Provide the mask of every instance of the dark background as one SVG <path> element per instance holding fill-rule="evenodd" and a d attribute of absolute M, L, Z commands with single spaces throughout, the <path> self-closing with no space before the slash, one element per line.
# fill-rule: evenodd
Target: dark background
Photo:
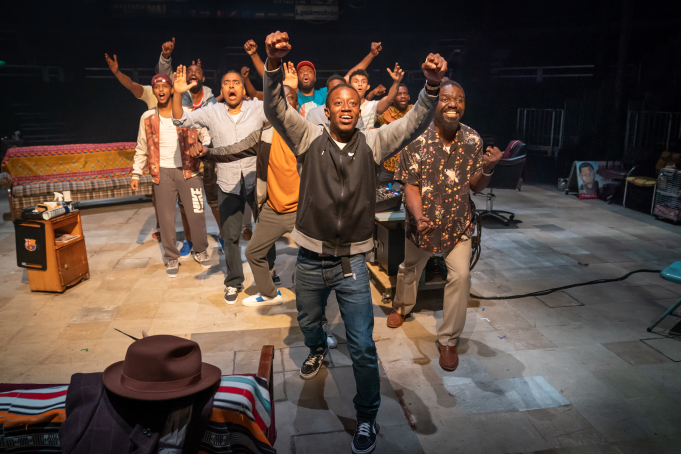
<path fill-rule="evenodd" d="M 453 78 L 460 82 L 468 95 L 464 122 L 482 134 L 486 143 L 504 148 L 510 139 L 519 138 L 516 126 L 518 108 L 566 109 L 564 142 L 557 159 L 536 154 L 533 177 L 548 179 L 567 173 L 566 165 L 574 159 L 621 159 L 625 152 L 627 161 L 653 159 L 668 145 L 653 142 L 637 149 L 625 149 L 624 140 L 628 111 L 681 111 L 679 87 L 681 72 L 681 2 L 617 0 L 556 2 L 479 0 L 472 2 L 442 2 L 338 0 L 339 21 L 316 21 L 217 17 L 217 11 L 241 11 L 234 16 L 252 16 L 257 9 L 276 12 L 291 7 L 291 0 L 138 2 L 81 0 L 68 2 L 31 1 L 3 3 L 0 36 L 0 59 L 7 64 L 0 68 L 0 137 L 21 129 L 28 145 L 41 144 L 135 141 L 140 116 L 147 108 L 113 78 L 90 79 L 89 75 L 112 76 L 109 71 L 92 72 L 84 68 L 107 68 L 103 53 L 117 54 L 121 68 L 153 68 L 158 60 L 162 43 L 176 37 L 173 66 L 201 58 L 204 68 L 220 74 L 252 63 L 241 47 L 248 38 L 256 40 L 263 60 L 265 35 L 276 30 L 288 31 L 292 46 L 291 61 L 312 60 L 318 69 L 337 70 L 342 74 L 367 55 L 371 41 L 381 41 L 384 49 L 371 65 L 371 86 L 392 82 L 385 69 L 397 62 L 406 70 L 418 70 L 428 52 L 439 52 L 448 60 Z M 532 74 L 533 68 L 504 72 L 503 68 L 593 65 L 589 70 L 559 69 L 553 78 L 496 78 L 500 74 Z M 412 76 L 408 83 L 414 101 L 423 80 Z M 122 14 L 120 5 L 141 5 L 145 8 Z M 43 81 L 44 66 L 54 66 L 55 76 Z M 253 68 L 250 75 L 256 88 L 263 86 Z M 138 82 L 148 85 L 151 73 L 143 71 Z M 673 133 L 669 148 L 678 149 L 678 136 Z M 575 77 L 565 76 L 582 72 L 590 75 Z M 212 79 L 205 84 L 215 89 L 217 85 Z"/>

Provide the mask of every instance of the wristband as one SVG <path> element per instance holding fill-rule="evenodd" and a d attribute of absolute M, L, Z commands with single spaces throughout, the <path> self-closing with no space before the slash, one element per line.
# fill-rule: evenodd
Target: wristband
<path fill-rule="evenodd" d="M 489 174 L 485 173 L 483 169 L 482 171 L 482 175 L 488 177 L 492 176 L 494 172 L 494 168 Z"/>
<path fill-rule="evenodd" d="M 428 84 L 428 81 L 426 81 L 426 90 L 429 91 L 435 91 L 439 90 L 441 84 L 439 84 L 436 86 L 432 86 Z"/>

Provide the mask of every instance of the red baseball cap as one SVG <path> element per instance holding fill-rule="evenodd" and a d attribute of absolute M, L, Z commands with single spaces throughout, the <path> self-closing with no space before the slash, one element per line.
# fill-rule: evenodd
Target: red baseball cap
<path fill-rule="evenodd" d="M 309 61 L 302 61 L 297 65 L 296 70 L 300 72 L 300 68 L 304 66 L 310 66 L 315 72 L 316 74 L 316 70 L 313 64 Z"/>
<path fill-rule="evenodd" d="M 166 83 L 172 87 L 173 83 L 171 79 L 168 75 L 160 73 L 155 75 L 152 79 L 151 84 L 152 86 L 156 84 L 157 83 Z"/>

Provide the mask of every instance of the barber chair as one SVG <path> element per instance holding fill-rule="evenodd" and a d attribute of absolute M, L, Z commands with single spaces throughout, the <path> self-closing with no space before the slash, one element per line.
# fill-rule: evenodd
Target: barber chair
<path fill-rule="evenodd" d="M 496 196 L 493 192 L 494 189 L 515 189 L 520 190 L 522 185 L 522 176 L 526 161 L 526 157 L 525 144 L 517 139 L 509 143 L 494 171 L 493 175 L 488 186 L 489 192 L 484 194 L 486 198 L 486 209 L 482 210 L 477 210 L 480 217 L 491 216 L 500 220 L 507 227 L 510 221 L 514 219 L 514 213 L 508 211 L 494 210 L 493 204 Z"/>

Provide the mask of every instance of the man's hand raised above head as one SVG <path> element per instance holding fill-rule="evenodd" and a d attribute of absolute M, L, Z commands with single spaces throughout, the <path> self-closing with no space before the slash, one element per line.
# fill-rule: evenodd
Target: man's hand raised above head
<path fill-rule="evenodd" d="M 119 65 L 117 61 L 117 57 L 115 53 L 113 56 L 113 61 L 105 52 L 105 58 L 108 65 L 112 73 L 116 74 L 119 70 Z"/>
<path fill-rule="evenodd" d="M 286 32 L 280 32 L 278 31 L 267 36 L 266 41 L 266 50 L 268 58 L 268 67 L 267 69 L 271 71 L 279 68 L 282 58 L 290 52 L 291 48 L 288 35 Z"/>
<path fill-rule="evenodd" d="M 283 65 L 284 73 L 284 80 L 283 84 L 298 91 L 298 79 L 297 72 L 295 66 L 292 62 L 288 62 L 288 64 L 284 63 Z"/>
<path fill-rule="evenodd" d="M 241 75 L 244 79 L 248 78 L 249 74 L 250 74 L 250 70 L 248 67 L 244 66 L 243 68 L 242 66 L 241 72 L 240 70 Z"/>
<path fill-rule="evenodd" d="M 244 49 L 248 55 L 252 55 L 256 52 L 258 47 L 255 41 L 251 39 L 247 41 L 244 45 Z"/>
<path fill-rule="evenodd" d="M 192 60 L 192 65 L 194 65 L 200 67 L 201 67 L 201 60 L 199 59 L 196 61 Z"/>
<path fill-rule="evenodd" d="M 400 83 L 404 76 L 405 75 L 404 70 L 401 69 L 398 63 L 396 63 L 396 64 L 393 71 L 391 71 L 388 67 L 387 70 L 394 81 Z"/>
<path fill-rule="evenodd" d="M 165 42 L 162 46 L 162 54 L 163 58 L 168 59 L 174 49 L 175 45 L 175 38 L 173 37 L 171 41 Z"/>
<path fill-rule="evenodd" d="M 434 54 L 430 53 L 422 65 L 422 70 L 430 86 L 438 86 L 445 75 L 447 68 L 447 63 L 445 59 L 438 54 Z"/>
<path fill-rule="evenodd" d="M 378 54 L 382 49 L 381 42 L 372 42 L 370 51 L 371 53 L 374 57 L 378 55 Z"/>
<path fill-rule="evenodd" d="M 187 91 L 196 85 L 196 82 L 192 82 L 189 84 L 186 83 L 186 69 L 183 65 L 179 65 L 176 70 L 175 74 L 173 87 L 176 93 L 180 94 Z"/>

